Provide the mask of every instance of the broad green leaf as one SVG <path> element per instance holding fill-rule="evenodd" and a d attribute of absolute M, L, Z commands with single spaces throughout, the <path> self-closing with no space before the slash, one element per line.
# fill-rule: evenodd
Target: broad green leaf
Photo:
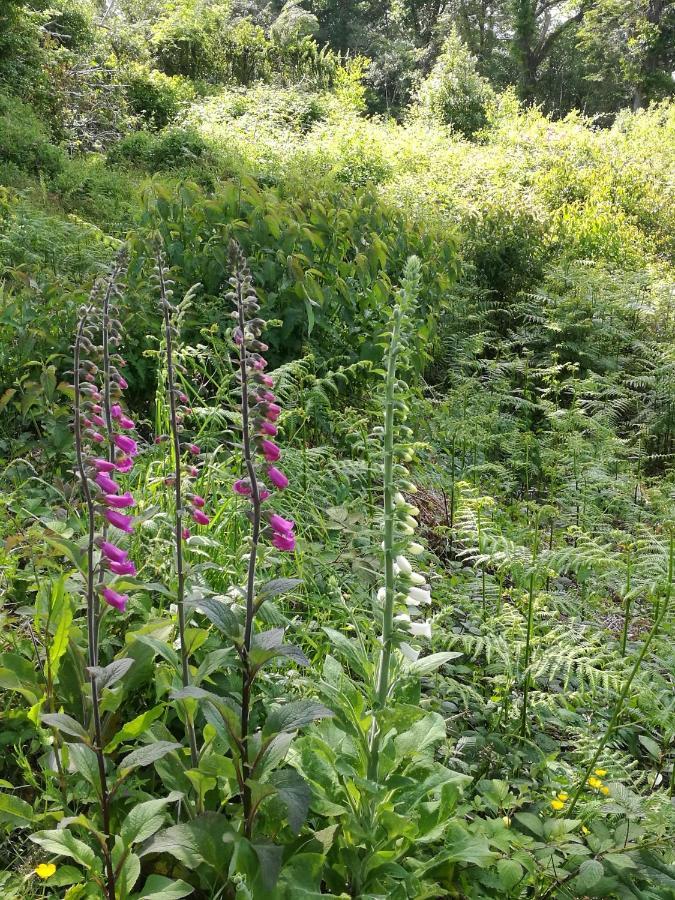
<path fill-rule="evenodd" d="M 519 812 L 515 814 L 514 818 L 530 832 L 536 836 L 542 838 L 544 837 L 544 826 L 542 820 L 535 814 L 527 812 Z"/>
<path fill-rule="evenodd" d="M 179 879 L 175 881 L 160 875 L 150 875 L 147 879 L 142 891 L 131 898 L 131 900 L 179 900 L 190 895 L 194 892 L 194 888 Z"/>
<path fill-rule="evenodd" d="M 289 592 L 302 583 L 302 579 L 290 578 L 277 578 L 268 582 L 257 590 L 256 597 L 260 603 Z"/>
<path fill-rule="evenodd" d="M 101 864 L 97 855 L 88 845 L 78 839 L 67 829 L 56 829 L 54 830 L 38 832 L 30 836 L 30 839 L 39 845 L 49 853 L 70 857 L 82 865 L 95 871 L 100 872 Z"/>
<path fill-rule="evenodd" d="M 166 798 L 147 801 L 134 806 L 127 815 L 120 828 L 120 837 L 127 848 L 135 843 L 144 841 L 161 828 L 164 822 L 164 810 L 167 805 L 180 798 L 181 794 L 175 793 Z"/>
<path fill-rule="evenodd" d="M 279 797 L 286 807 L 289 825 L 294 834 L 299 834 L 300 830 L 306 819 L 312 796 L 311 788 L 296 770 L 289 768 L 274 771 L 270 777 L 269 782 L 276 787 Z"/>
<path fill-rule="evenodd" d="M 408 665 L 407 670 L 413 674 L 422 676 L 431 674 L 436 671 L 443 665 L 450 661 L 463 655 L 461 652 L 451 652 L 446 651 L 435 653 L 416 660 Z"/>
<path fill-rule="evenodd" d="M 201 612 L 224 634 L 229 637 L 233 637 L 239 634 L 240 628 L 237 618 L 235 614 L 228 604 L 213 597 L 200 599 L 194 604 L 196 609 Z"/>
<path fill-rule="evenodd" d="M 67 714 L 59 713 L 54 714 L 43 714 L 41 720 L 43 726 L 55 728 L 64 733 L 76 737 L 81 738 L 84 742 L 89 743 L 90 739 L 88 734 L 81 724 Z"/>
<path fill-rule="evenodd" d="M 496 863 L 500 881 L 504 889 L 508 891 L 512 888 L 522 879 L 524 870 L 520 863 L 512 859 L 501 859 Z"/>
<path fill-rule="evenodd" d="M 87 672 L 96 678 L 96 682 L 99 692 L 107 687 L 109 688 L 123 677 L 127 673 L 134 663 L 134 660 L 130 658 L 123 658 L 118 660 L 115 660 L 105 667 L 88 667 Z"/>
<path fill-rule="evenodd" d="M 575 893 L 584 894 L 588 892 L 604 875 L 604 867 L 600 861 L 593 859 L 587 859 L 580 865 L 578 875 L 574 878 Z"/>
<path fill-rule="evenodd" d="M 264 730 L 264 735 L 271 736 L 282 731 L 293 731 L 318 719 L 332 717 L 333 713 L 325 706 L 318 702 L 310 700 L 297 700 L 273 708 L 269 714 L 265 723 Z"/>
<path fill-rule="evenodd" d="M 165 741 L 156 741 L 156 742 L 146 745 L 132 752 L 122 759 L 119 764 L 119 770 L 121 775 L 125 775 L 134 768 L 149 765 L 157 761 L 173 751 L 181 749 L 181 744 Z"/>
<path fill-rule="evenodd" d="M 13 795 L 9 794 L 0 793 L 0 824 L 7 825 L 14 827 L 22 827 L 31 823 L 34 816 L 32 807 L 25 801 Z"/>
<path fill-rule="evenodd" d="M 158 705 L 141 714 L 131 721 L 125 724 L 114 736 L 105 749 L 105 753 L 110 753 L 121 744 L 128 741 L 136 739 L 148 729 L 152 723 L 162 716 L 164 710 L 164 706 Z"/>
<path fill-rule="evenodd" d="M 71 765 L 75 772 L 83 776 L 94 788 L 98 792 L 100 792 L 100 777 L 98 765 L 98 759 L 96 753 L 87 745 L 80 743 L 74 744 L 70 742 L 67 746 L 70 759 Z"/>
<path fill-rule="evenodd" d="M 50 600 L 50 622 L 56 622 L 56 629 L 50 643 L 48 653 L 49 663 L 53 680 L 57 681 L 61 659 L 68 647 L 70 628 L 73 618 L 72 608 L 69 595 L 64 590 L 65 579 L 59 579 L 53 583 Z"/>

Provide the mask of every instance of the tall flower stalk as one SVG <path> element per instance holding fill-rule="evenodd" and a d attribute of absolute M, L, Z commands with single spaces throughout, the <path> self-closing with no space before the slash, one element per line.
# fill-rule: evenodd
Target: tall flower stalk
<path fill-rule="evenodd" d="M 249 781 L 252 770 L 250 739 L 250 722 L 253 684 L 257 670 L 250 658 L 255 617 L 262 602 L 256 602 L 256 568 L 260 540 L 264 533 L 270 538 L 272 545 L 283 552 L 295 550 L 294 522 L 272 512 L 263 513 L 263 505 L 272 493 L 264 479 L 273 487 L 282 490 L 288 485 L 288 478 L 275 464 L 281 456 L 280 448 L 271 440 L 277 433 L 276 423 L 281 411 L 271 390 L 273 379 L 265 373 L 267 361 L 261 354 L 269 348 L 260 339 L 266 322 L 258 317 L 259 306 L 249 267 L 239 245 L 231 240 L 229 252 L 233 274 L 229 281 L 232 290 L 227 294 L 234 306 L 233 317 L 236 323 L 233 333 L 234 344 L 238 351 L 238 377 L 241 392 L 242 448 L 246 476 L 233 484 L 234 493 L 247 497 L 251 505 L 251 541 L 245 590 L 245 616 L 242 642 L 238 647 L 242 668 L 240 730 L 242 799 L 245 837 L 251 836 L 254 812 Z"/>
<path fill-rule="evenodd" d="M 189 491 L 190 481 L 200 473 L 195 463 L 201 454 L 199 445 L 182 442 L 183 420 L 187 410 L 188 398 L 177 385 L 174 339 L 178 332 L 173 320 L 176 310 L 171 301 L 173 282 L 170 278 L 160 250 L 154 272 L 154 277 L 158 285 L 161 309 L 163 317 L 166 360 L 166 389 L 169 411 L 172 458 L 172 474 L 165 479 L 167 484 L 173 488 L 174 498 L 174 540 L 177 587 L 176 596 L 181 666 L 181 679 L 184 689 L 190 685 L 189 657 L 186 636 L 185 594 L 186 578 L 183 545 L 190 537 L 190 531 L 184 520 L 185 511 L 189 510 L 194 521 L 200 525 L 209 525 L 209 518 L 203 511 L 205 502 L 203 498 Z M 199 759 L 195 730 L 191 712 L 185 707 L 186 729 L 190 750 L 192 768 L 197 768 Z M 183 465 L 183 451 L 187 452 L 194 462 Z"/>
<path fill-rule="evenodd" d="M 397 393 L 403 386 L 397 376 L 397 367 L 400 353 L 405 344 L 404 326 L 409 312 L 416 301 L 420 278 L 420 262 L 412 256 L 407 262 L 400 292 L 392 314 L 386 360 L 383 437 L 383 531 L 384 585 L 378 592 L 378 602 L 382 604 L 382 647 L 377 678 L 375 701 L 377 709 L 382 710 L 386 706 L 391 686 L 392 657 L 395 645 L 410 635 L 431 637 L 431 630 L 429 622 L 414 622 L 412 617 L 418 613 L 420 606 L 430 603 L 430 593 L 423 576 L 414 571 L 405 554 L 422 552 L 423 548 L 411 540 L 418 523 L 414 517 L 419 511 L 406 501 L 400 489 L 415 492 L 404 464 L 412 459 L 412 453 L 406 443 L 397 443 L 397 436 L 408 437 L 408 431 L 404 424 L 407 412 L 405 403 L 397 399 Z M 377 776 L 380 732 L 374 723 L 371 739 L 369 770 L 370 778 Z M 396 614 L 397 605 L 402 610 Z"/>
<path fill-rule="evenodd" d="M 104 840 L 105 886 L 108 900 L 115 900 L 115 873 L 112 856 L 114 841 L 110 826 L 110 796 L 107 781 L 97 678 L 99 672 L 98 633 L 102 613 L 99 609 L 99 597 L 109 606 L 123 612 L 129 598 L 117 590 L 111 576 L 135 574 L 135 566 L 128 558 L 128 553 L 108 539 L 110 527 L 129 533 L 133 528 L 133 518 L 119 511 L 135 505 L 130 492 L 121 493 L 113 474 L 128 471 L 137 452 L 137 443 L 128 433 L 135 427 L 133 421 L 123 414 L 119 401 L 127 384 L 119 370 L 125 363 L 115 349 L 121 337 L 119 323 L 111 317 L 111 304 L 116 294 L 122 263 L 119 259 L 105 286 L 97 283 L 94 287 L 88 304 L 81 309 L 74 346 L 74 432 L 77 476 L 85 506 L 87 522 L 85 593 L 87 616 L 88 656 L 92 708 L 93 746 L 97 761 Z M 98 382 L 103 373 L 103 393 Z"/>

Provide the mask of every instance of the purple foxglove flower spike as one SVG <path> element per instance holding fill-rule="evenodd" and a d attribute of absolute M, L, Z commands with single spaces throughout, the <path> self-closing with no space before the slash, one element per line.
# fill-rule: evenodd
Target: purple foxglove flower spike
<path fill-rule="evenodd" d="M 138 452 L 137 444 L 132 438 L 126 435 L 116 434 L 114 437 L 115 446 L 129 456 L 135 456 Z"/>
<path fill-rule="evenodd" d="M 210 522 L 210 518 L 199 509 L 192 509 L 192 517 L 197 524 L 207 526 Z"/>
<path fill-rule="evenodd" d="M 295 535 L 291 532 L 283 532 L 285 533 L 275 532 L 272 538 L 272 544 L 278 549 L 284 552 L 292 552 L 295 548 Z"/>
<path fill-rule="evenodd" d="M 267 462 L 275 462 L 280 458 L 281 454 L 280 448 L 270 440 L 264 439 L 261 442 L 261 448 Z"/>
<path fill-rule="evenodd" d="M 108 460 L 100 458 L 96 458 L 92 460 L 92 463 L 98 472 L 108 473 L 116 470 L 116 465 Z"/>
<path fill-rule="evenodd" d="M 270 513 L 267 518 L 270 525 L 275 531 L 284 533 L 293 531 L 295 524 L 292 520 L 288 520 L 275 513 Z"/>
<path fill-rule="evenodd" d="M 118 472 L 123 473 L 128 473 L 132 469 L 133 465 L 133 460 L 129 457 L 125 456 L 117 457 L 116 464 L 116 468 Z"/>

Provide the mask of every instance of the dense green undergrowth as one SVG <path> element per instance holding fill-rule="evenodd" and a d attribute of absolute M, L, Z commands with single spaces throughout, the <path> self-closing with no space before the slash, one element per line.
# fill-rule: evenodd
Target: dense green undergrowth
<path fill-rule="evenodd" d="M 667 102 L 600 128 L 576 114 L 556 122 L 502 94 L 471 142 L 430 121 L 421 107 L 402 123 L 365 117 L 358 69 L 308 54 L 313 89 L 293 87 L 288 60 L 259 35 L 258 74 L 253 85 L 203 85 L 203 73 L 137 71 L 124 111 L 130 132 L 82 154 L 48 128 L 41 110 L 2 93 L 0 105 L 0 534 L 1 650 L 0 885 L 6 898 L 105 896 L 94 877 L 102 851 L 97 778 L 42 716 L 61 713 L 89 722 L 82 560 L 87 522 L 73 473 L 72 346 L 78 319 L 97 275 L 105 277 L 122 247 L 127 254 L 119 304 L 130 408 L 135 414 L 142 451 L 125 482 L 136 500 L 137 528 L 125 545 L 139 572 L 126 580 L 127 611 L 108 610 L 101 623 L 100 665 L 132 658 L 130 671 L 101 694 L 108 778 L 123 776 L 111 823 L 131 864 L 118 898 L 317 897 L 468 898 L 674 897 L 674 750 L 672 622 L 675 356 L 672 274 L 674 108 Z M 180 695 L 178 588 L 172 540 L 173 500 L 164 485 L 173 461 L 155 437 L 168 431 L 164 362 L 165 334 L 152 275 L 159 246 L 179 302 L 179 386 L 189 399 L 186 429 L 205 455 L 194 489 L 207 499 L 212 522 L 185 543 L 189 590 L 235 609 L 248 558 L 246 500 L 231 491 L 242 472 L 237 392 L 230 341 L 228 243 L 234 237 L 248 259 L 261 308 L 290 486 L 275 502 L 275 511 L 297 523 L 293 554 L 264 550 L 259 577 L 294 579 L 267 609 L 259 632 L 283 627 L 306 668 L 275 663 L 260 674 L 253 722 L 264 730 L 267 711 L 312 698 L 333 713 L 318 724 L 300 716 L 295 743 L 279 749 L 280 780 L 261 784 L 259 832 L 240 842 L 241 787 L 232 773 L 240 749 L 209 710 Z M 421 262 L 398 363 L 396 436 L 410 471 L 401 493 L 420 523 L 421 572 L 433 595 L 415 663 L 408 648 L 396 651 L 396 689 L 383 709 L 375 692 L 383 614 L 383 438 L 394 305 L 411 255 Z M 187 622 L 190 678 L 219 698 L 237 698 L 230 633 L 195 601 Z M 127 774 L 124 757 L 162 742 L 174 749 Z M 129 846 L 132 811 L 142 806 L 148 814 Z M 202 748 L 196 766 L 190 758 L 189 717 Z M 385 737 L 373 770 L 373 716 Z M 57 867 L 43 879 L 37 866 Z"/>

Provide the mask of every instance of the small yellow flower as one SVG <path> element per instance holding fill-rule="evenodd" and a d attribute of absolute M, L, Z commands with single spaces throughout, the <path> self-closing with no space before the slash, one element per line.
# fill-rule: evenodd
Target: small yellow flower
<path fill-rule="evenodd" d="M 600 779 L 595 777 L 591 777 L 589 778 L 588 779 L 588 784 L 592 787 L 598 789 L 602 787 L 602 783 Z"/>
<path fill-rule="evenodd" d="M 607 775 L 607 770 L 603 769 L 594 769 L 595 775 L 602 777 L 606 775 Z"/>
<path fill-rule="evenodd" d="M 563 809 L 565 804 L 561 800 L 555 799 L 551 801 L 551 805 L 554 810 L 558 811 Z"/>
<path fill-rule="evenodd" d="M 41 863 L 36 867 L 34 871 L 37 876 L 42 879 L 47 879 L 54 875 L 56 871 L 56 865 L 52 863 Z"/>
<path fill-rule="evenodd" d="M 609 788 L 606 786 L 602 785 L 599 789 L 603 795 L 608 795 L 610 792 Z"/>
<path fill-rule="evenodd" d="M 559 792 L 557 796 L 558 799 L 564 802 L 568 800 L 569 798 L 569 794 L 565 792 Z"/>
<path fill-rule="evenodd" d="M 502 816 L 502 821 L 507 828 L 510 827 L 511 823 L 511 818 L 508 816 L 504 816 L 503 818 Z"/>
<path fill-rule="evenodd" d="M 590 832 L 590 831 L 586 826 L 582 825 L 581 828 L 581 830 L 584 835 L 588 835 Z"/>

